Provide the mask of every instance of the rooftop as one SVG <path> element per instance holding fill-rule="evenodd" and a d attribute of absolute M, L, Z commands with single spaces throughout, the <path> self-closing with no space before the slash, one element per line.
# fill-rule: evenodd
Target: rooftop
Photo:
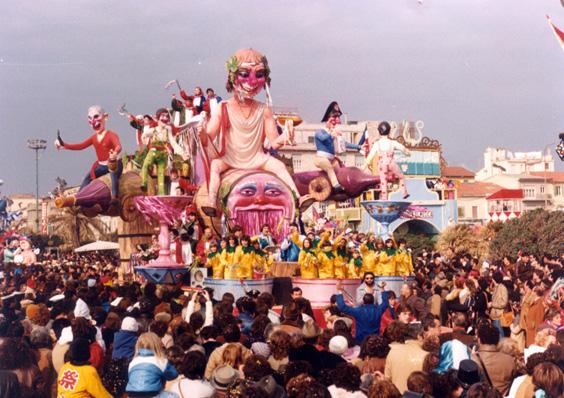
<path fill-rule="evenodd" d="M 549 181 L 553 182 L 554 183 L 564 183 L 564 172 L 558 172 L 554 171 L 552 172 L 548 171 L 546 172 L 531 172 L 532 175 L 539 177 L 545 178 Z"/>
<path fill-rule="evenodd" d="M 496 184 L 485 182 L 470 182 L 468 183 L 462 183 L 457 186 L 457 195 L 459 198 L 466 197 L 485 197 L 491 195 L 496 192 L 503 188 Z"/>
<path fill-rule="evenodd" d="M 469 170 L 464 167 L 460 166 L 446 166 L 444 170 L 443 175 L 445 177 L 469 177 L 471 178 L 475 177 L 475 173 L 473 171 Z"/>
<path fill-rule="evenodd" d="M 524 195 L 522 189 L 502 189 L 485 198 L 488 200 L 505 199 L 523 199 Z"/>

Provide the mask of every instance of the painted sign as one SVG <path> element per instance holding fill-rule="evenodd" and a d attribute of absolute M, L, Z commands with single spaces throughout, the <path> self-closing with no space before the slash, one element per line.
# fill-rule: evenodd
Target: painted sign
<path fill-rule="evenodd" d="M 433 218 L 433 211 L 425 207 L 411 205 L 405 210 L 401 216 L 401 218 L 408 219 L 429 219 Z"/>

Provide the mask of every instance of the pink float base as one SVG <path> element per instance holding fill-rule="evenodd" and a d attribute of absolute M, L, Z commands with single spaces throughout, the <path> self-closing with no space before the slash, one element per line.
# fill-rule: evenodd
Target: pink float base
<path fill-rule="evenodd" d="M 179 264 L 170 257 L 170 239 L 169 226 L 179 219 L 182 213 L 185 209 L 192 201 L 192 196 L 138 196 L 134 198 L 134 203 L 136 207 L 143 215 L 147 222 L 154 220 L 159 222 L 160 229 L 159 238 L 159 244 L 160 248 L 158 258 L 149 262 L 146 267 L 186 268 L 184 264 Z"/>
<path fill-rule="evenodd" d="M 356 291 L 361 283 L 360 279 L 310 279 L 294 277 L 292 280 L 293 287 L 299 287 L 302 291 L 302 296 L 310 301 L 313 307 L 323 307 L 329 305 L 331 296 L 337 293 L 336 284 L 340 280 L 345 291 L 356 300 Z"/>

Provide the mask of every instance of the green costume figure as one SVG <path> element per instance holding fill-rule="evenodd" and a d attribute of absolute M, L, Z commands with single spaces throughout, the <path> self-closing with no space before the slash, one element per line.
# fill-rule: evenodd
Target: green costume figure
<path fill-rule="evenodd" d="M 167 109 L 161 108 L 156 111 L 157 126 L 147 130 L 143 133 L 142 140 L 147 143 L 148 152 L 143 163 L 141 174 L 142 179 L 141 186 L 144 191 L 147 187 L 148 173 L 151 166 L 156 163 L 157 167 L 157 171 L 158 195 L 166 195 L 165 178 L 165 174 L 169 153 L 175 153 L 181 155 L 184 160 L 186 160 L 186 156 L 183 149 L 178 144 L 174 138 L 174 132 L 176 128 L 170 124 L 170 115 Z"/>

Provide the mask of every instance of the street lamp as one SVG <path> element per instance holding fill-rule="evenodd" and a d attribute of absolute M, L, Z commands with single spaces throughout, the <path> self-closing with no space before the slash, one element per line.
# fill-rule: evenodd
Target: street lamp
<path fill-rule="evenodd" d="M 27 147 L 35 151 L 36 169 L 36 233 L 39 233 L 39 166 L 38 168 L 39 160 L 39 151 L 47 149 L 47 141 L 42 139 L 28 139 L 27 143 Z"/>

